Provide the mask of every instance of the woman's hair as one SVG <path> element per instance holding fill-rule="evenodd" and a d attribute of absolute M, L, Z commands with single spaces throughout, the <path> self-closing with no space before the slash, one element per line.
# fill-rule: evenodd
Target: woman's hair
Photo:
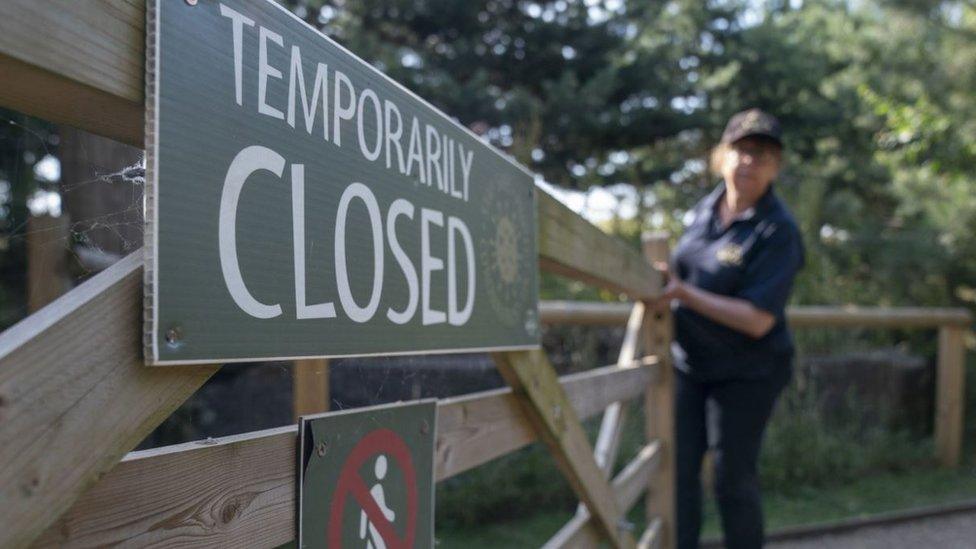
<path fill-rule="evenodd" d="M 722 165 L 724 158 L 728 151 L 728 143 L 720 143 L 712 148 L 709 159 L 709 168 L 713 176 L 722 177 Z"/>
<path fill-rule="evenodd" d="M 721 142 L 712 148 L 709 158 L 709 168 L 711 173 L 715 176 L 721 177 L 722 166 L 724 159 L 730 148 L 731 143 Z M 778 161 L 782 164 L 783 155 L 782 154 L 782 147 L 777 141 L 760 136 L 756 136 L 764 145 L 776 151 Z"/>

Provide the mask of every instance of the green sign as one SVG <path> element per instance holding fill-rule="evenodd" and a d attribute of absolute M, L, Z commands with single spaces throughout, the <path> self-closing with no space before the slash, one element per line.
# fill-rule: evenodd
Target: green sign
<path fill-rule="evenodd" d="M 436 401 L 429 400 L 411 404 L 398 404 L 301 418 L 300 445 L 301 459 L 298 508 L 299 548 L 396 548 L 433 547 L 433 520 L 434 480 L 433 457 L 436 434 Z"/>
<path fill-rule="evenodd" d="M 270 0 L 201 0 L 193 4 L 176 0 L 148 2 L 147 155 L 146 358 L 153 365 L 337 356 L 525 348 L 539 345 L 535 187 L 530 173 L 425 102 Z"/>

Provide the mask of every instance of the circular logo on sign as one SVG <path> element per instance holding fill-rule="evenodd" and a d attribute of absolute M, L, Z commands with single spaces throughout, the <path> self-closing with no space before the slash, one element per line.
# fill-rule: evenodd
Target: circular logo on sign
<path fill-rule="evenodd" d="M 516 221 L 522 213 L 533 223 L 534 212 L 519 212 L 526 209 L 524 202 L 520 203 L 510 192 L 498 191 L 493 193 L 486 203 L 488 215 L 482 232 L 484 240 L 480 242 L 480 262 L 487 274 L 486 286 L 489 303 L 502 323 L 510 327 L 520 326 L 525 323 L 524 311 L 525 303 L 530 298 L 525 278 L 528 274 L 525 270 L 530 266 L 535 268 L 534 258 L 528 258 L 529 251 L 532 247 L 530 236 Z"/>

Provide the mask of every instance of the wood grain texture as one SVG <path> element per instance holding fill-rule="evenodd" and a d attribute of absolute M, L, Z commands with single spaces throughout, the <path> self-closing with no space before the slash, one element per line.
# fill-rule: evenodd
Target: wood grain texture
<path fill-rule="evenodd" d="M 673 339 L 673 324 L 669 311 L 647 316 L 644 323 L 647 352 L 660 358 L 661 367 L 659 381 L 645 393 L 644 409 L 645 417 L 645 441 L 658 441 L 657 455 L 659 463 L 655 473 L 648 476 L 648 488 L 645 507 L 648 524 L 653 524 L 653 520 L 660 519 L 660 524 L 654 538 L 661 547 L 670 548 L 675 546 L 676 495 L 675 476 L 674 422 L 674 374 L 670 347 Z M 643 240 L 644 254 L 650 263 L 666 260 L 669 255 L 667 241 L 659 234 Z"/>
<path fill-rule="evenodd" d="M 89 86 L 140 104 L 143 98 L 142 84 L 145 13 L 144 2 L 116 0 L 86 0 L 53 4 L 32 0 L 6 0 L 4 4 L 5 17 L 0 20 L 0 52 Z"/>
<path fill-rule="evenodd" d="M 140 546 L 162 544 L 224 546 L 275 546 L 294 539 L 296 428 L 292 426 L 199 443 L 192 443 L 131 453 L 73 505 L 35 544 L 40 547 L 82 547 L 117 544 Z M 438 405 L 438 414 L 435 465 L 437 480 L 442 480 L 491 460 L 532 442 L 536 437 L 509 388 L 442 400 Z M 622 368 L 611 366 L 560 378 L 571 403 L 581 417 L 593 416 L 611 401 L 639 396 L 655 376 L 656 362 L 648 361 L 638 367 Z"/>
<path fill-rule="evenodd" d="M 141 346 L 142 293 L 141 252 L 137 252 L 58 299 L 0 335 L 0 509 L 0 547 L 19 547 L 36 537 L 102 475 L 109 471 L 117 462 L 217 370 L 213 367 L 176 368 L 171 371 L 150 370 L 143 365 Z"/>
<path fill-rule="evenodd" d="M 166 546 L 273 547 L 294 539 L 295 499 L 296 427 L 289 427 L 229 437 L 215 443 L 192 443 L 132 453 L 89 491 L 35 543 L 35 547 L 94 547 L 120 544 L 129 547 Z"/>
<path fill-rule="evenodd" d="M 134 103 L 4 55 L 0 54 L 0 103 L 4 107 L 56 123 L 72 126 L 142 148 L 144 123 L 142 103 Z"/>
<path fill-rule="evenodd" d="M 142 146 L 143 122 L 143 91 L 145 11 L 143 0 L 83 0 L 53 4 L 31 0 L 7 0 L 0 18 L 0 82 L 0 105 L 54 122 L 67 124 L 138 146 Z"/>
<path fill-rule="evenodd" d="M 659 293 L 661 286 L 661 277 L 644 259 L 637 250 L 630 247 L 621 240 L 606 234 L 545 192 L 539 191 L 538 196 L 539 241 L 540 267 L 544 270 L 625 293 L 635 299 L 653 297 Z"/>
<path fill-rule="evenodd" d="M 935 435 L 936 455 L 942 467 L 958 467 L 961 459 L 965 397 L 965 346 L 963 338 L 964 332 L 963 328 L 958 326 L 948 326 L 940 328 L 938 336 L 938 349 L 935 418 Z"/>
<path fill-rule="evenodd" d="M 621 515 L 609 485 L 593 457 L 593 450 L 579 420 L 556 376 L 555 371 L 542 350 L 492 353 L 500 373 L 512 389 L 522 408 L 540 438 L 550 451 L 557 465 L 579 498 L 588 507 L 602 535 L 616 547 L 633 547 L 636 542 L 629 533 L 620 531 L 616 526 Z"/>

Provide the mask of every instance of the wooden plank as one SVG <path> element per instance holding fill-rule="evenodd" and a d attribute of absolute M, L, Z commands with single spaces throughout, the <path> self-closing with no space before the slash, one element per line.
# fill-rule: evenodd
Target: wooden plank
<path fill-rule="evenodd" d="M 643 447 L 632 461 L 614 478 L 612 485 L 617 504 L 624 513 L 633 506 L 647 487 L 649 477 L 659 463 L 659 444 L 655 442 Z M 543 545 L 543 549 L 558 549 L 594 547 L 600 543 L 599 533 L 588 512 L 578 513 L 558 532 Z"/>
<path fill-rule="evenodd" d="M 604 471 L 605 475 L 609 475 L 616 457 L 620 438 L 625 417 L 625 410 L 622 402 L 616 402 L 609 405 L 604 413 L 594 450 L 594 457 L 599 467 Z M 634 362 L 637 355 L 639 341 L 642 336 L 642 327 L 645 314 L 645 307 L 643 302 L 636 302 L 632 310 L 618 356 L 617 365 L 623 367 Z"/>
<path fill-rule="evenodd" d="M 567 523 L 543 545 L 541 549 L 586 549 L 600 546 L 603 541 L 595 524 L 591 523 L 591 516 L 584 506 L 584 512 L 577 511 Z"/>
<path fill-rule="evenodd" d="M 141 252 L 134 253 L 6 331 L 0 334 L 0 503 L 0 547 L 22 546 L 38 535 L 81 494 L 185 400 L 217 369 L 213 367 L 180 368 L 163 371 L 144 367 L 141 348 L 142 288 Z"/>
<path fill-rule="evenodd" d="M 556 300 L 544 300 L 539 303 L 540 320 L 543 324 L 597 325 L 618 326 L 626 323 L 633 308 L 633 303 L 629 302 L 612 303 L 608 302 L 595 302 Z"/>
<path fill-rule="evenodd" d="M 544 270 L 625 293 L 636 299 L 653 297 L 661 288 L 661 278 L 646 262 L 637 251 L 628 246 L 621 240 L 606 234 L 545 192 L 538 191 L 540 267 Z"/>
<path fill-rule="evenodd" d="M 492 353 L 500 373 L 512 389 L 530 422 L 552 454 L 558 466 L 581 501 L 585 503 L 592 513 L 601 532 L 615 547 L 633 547 L 635 542 L 628 532 L 621 532 L 618 528 L 618 521 L 621 516 L 610 487 L 593 457 L 593 452 L 577 415 L 573 409 L 548 359 L 542 350 Z"/>
<path fill-rule="evenodd" d="M 645 492 L 652 474 L 656 471 L 660 464 L 661 452 L 661 445 L 659 441 L 654 441 L 641 448 L 636 457 L 629 462 L 613 480 L 612 485 L 618 506 L 623 510 L 629 510 L 635 505 L 641 494 Z"/>
<path fill-rule="evenodd" d="M 288 542 L 294 537 L 294 484 L 296 460 L 296 428 L 291 426 L 210 441 L 185 444 L 131 453 L 73 505 L 35 544 L 42 547 L 110 545 L 120 543 L 137 546 L 186 540 L 199 545 L 225 546 L 262 545 L 272 546 Z M 535 441 L 535 436 L 510 388 L 442 400 L 439 404 L 435 461 L 437 480 L 443 480 Z M 608 402 L 639 396 L 655 376 L 656 362 L 647 360 L 638 367 L 623 368 L 611 366 L 560 378 L 573 407 L 582 418 L 596 415 Z"/>
<path fill-rule="evenodd" d="M 638 549 L 658 549 L 661 545 L 661 539 L 662 521 L 660 518 L 656 518 L 649 523 L 649 525 L 640 538 L 637 545 Z"/>
<path fill-rule="evenodd" d="M 963 338 L 964 328 L 957 326 L 945 326 L 939 330 L 938 341 L 937 381 L 936 385 L 935 440 L 937 458 L 943 467 L 958 467 L 961 458 L 965 395 L 965 350 Z"/>
<path fill-rule="evenodd" d="M 854 327 L 877 328 L 933 328 L 944 325 L 968 325 L 973 319 L 968 310 L 960 308 L 887 307 L 823 306 L 790 307 L 787 312 L 788 319 L 793 327 Z"/>
<path fill-rule="evenodd" d="M 295 539 L 296 426 L 224 438 L 218 443 L 191 443 L 132 453 L 90 490 L 35 542 L 34 547 L 89 547 L 122 544 L 131 547 L 176 545 L 238 547 L 274 547 Z"/>
<path fill-rule="evenodd" d="M 507 388 L 473 395 L 445 399 L 439 409 L 438 423 L 439 437 L 435 453 L 435 464 L 439 481 L 522 447 L 535 440 L 536 436 L 511 391 Z M 636 368 L 612 366 L 563 377 L 561 381 L 574 410 L 582 418 L 591 417 L 604 409 L 610 402 L 635 398 L 656 378 L 658 370 L 657 361 L 641 361 Z"/>
<path fill-rule="evenodd" d="M 293 412 L 296 419 L 303 415 L 325 412 L 329 410 L 330 391 L 329 382 L 329 361 L 325 359 L 312 359 L 308 360 L 295 361 L 293 365 Z"/>
<path fill-rule="evenodd" d="M 0 50 L 3 54 L 41 67 L 96 89 L 100 89 L 133 102 L 141 103 L 143 99 L 143 88 L 139 82 L 145 69 L 143 54 L 144 39 L 140 34 L 145 24 L 144 1 L 137 2 L 94 0 L 61 3 L 57 6 L 32 0 L 5 0 L 5 16 L 0 23 Z M 37 33 L 37 29 L 44 29 L 44 33 Z"/>
<path fill-rule="evenodd" d="M 130 144 L 142 146 L 143 118 L 144 27 L 145 23 L 144 0 L 91 0 L 53 4 L 31 0 L 8 0 L 4 6 L 4 17 L 0 18 L 0 82 L 0 105 L 51 121 L 75 126 Z"/>
<path fill-rule="evenodd" d="M 878 307 L 812 306 L 798 306 L 787 308 L 787 316 L 792 328 L 833 327 L 897 328 L 934 328 L 945 325 L 968 326 L 972 321 L 972 314 L 965 308 Z M 616 325 L 625 323 L 632 307 L 631 303 L 614 303 L 559 301 L 541 301 L 540 306 L 541 322 L 548 324 Z"/>
<path fill-rule="evenodd" d="M 594 459 L 606 476 L 610 475 L 615 461 L 626 415 L 626 409 L 622 402 L 614 402 L 609 405 L 604 412 L 596 441 L 594 445 Z M 576 515 L 555 534 L 546 545 L 550 547 L 570 547 L 590 542 L 589 534 L 585 534 L 586 539 L 578 539 L 578 533 L 589 524 L 590 515 L 586 505 L 578 504 Z M 632 362 L 637 352 L 639 340 L 642 335 L 642 324 L 645 313 L 644 302 L 636 302 L 633 307 L 618 357 L 618 366 Z"/>
<path fill-rule="evenodd" d="M 648 317 L 645 323 L 647 352 L 658 357 L 661 364 L 659 382 L 653 385 L 645 394 L 644 408 L 645 416 L 645 441 L 660 441 L 659 456 L 660 463 L 655 475 L 649 477 L 646 504 L 647 521 L 650 525 L 657 517 L 662 521 L 655 538 L 661 547 L 674 547 L 675 501 L 676 497 L 674 451 L 674 377 L 670 347 L 673 338 L 670 311 Z M 643 241 L 645 255 L 650 263 L 665 260 L 668 256 L 667 239 L 662 235 L 655 235 Z"/>

